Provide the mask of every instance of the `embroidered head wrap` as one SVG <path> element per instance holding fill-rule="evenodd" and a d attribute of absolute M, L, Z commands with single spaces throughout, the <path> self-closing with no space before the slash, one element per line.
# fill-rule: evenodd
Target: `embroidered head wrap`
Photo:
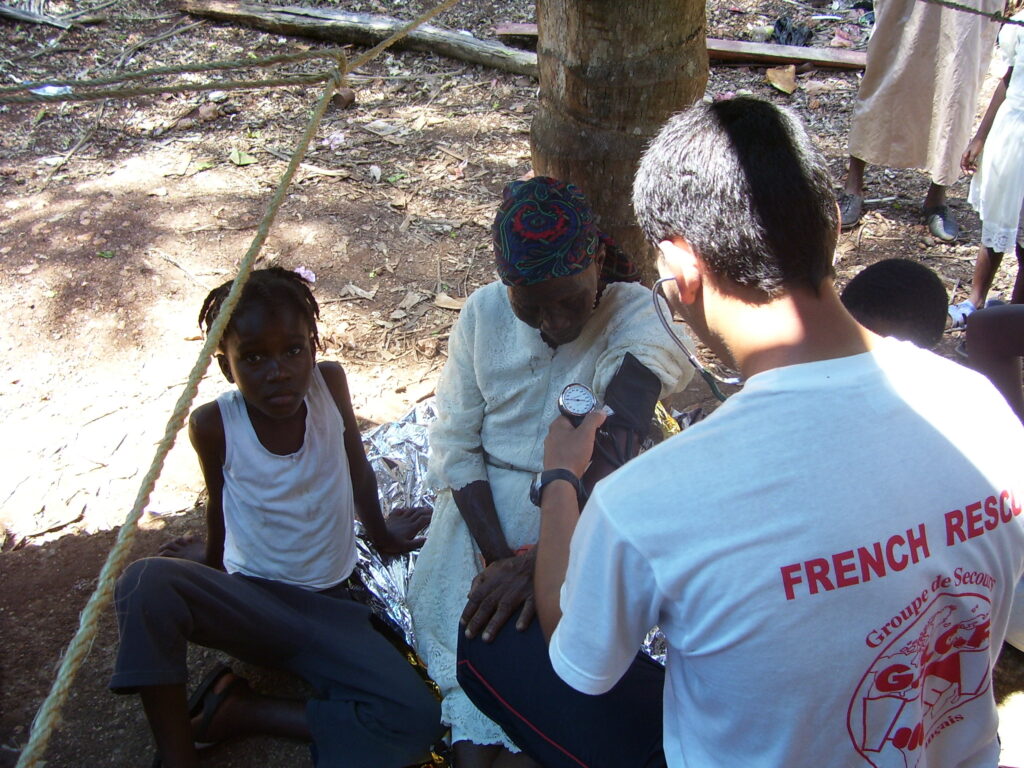
<path fill-rule="evenodd" d="M 573 275 L 585 270 L 595 258 L 602 243 L 607 247 L 602 277 L 605 282 L 639 280 L 639 271 L 614 243 L 597 229 L 592 210 L 580 190 L 573 185 L 547 177 L 535 177 L 527 181 L 510 182 L 503 191 L 503 201 L 498 210 L 492 229 L 497 270 L 503 283 L 510 286 L 527 286 L 555 278 Z"/>

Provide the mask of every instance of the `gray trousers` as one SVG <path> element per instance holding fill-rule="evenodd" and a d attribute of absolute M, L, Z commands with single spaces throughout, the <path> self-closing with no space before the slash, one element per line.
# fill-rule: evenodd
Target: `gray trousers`
<path fill-rule="evenodd" d="M 288 670 L 304 679 L 316 691 L 305 712 L 313 740 L 312 752 L 317 766 L 355 768 L 401 768 L 426 757 L 430 747 L 442 735 L 439 704 L 420 676 L 389 641 L 372 627 L 369 608 L 350 599 L 344 586 L 317 593 L 277 582 L 223 572 L 183 559 L 156 557 L 133 562 L 118 580 L 115 605 L 121 641 L 110 688 L 116 692 L 134 692 L 143 686 L 187 683 L 186 652 L 188 642 L 219 650 L 248 663 Z"/>

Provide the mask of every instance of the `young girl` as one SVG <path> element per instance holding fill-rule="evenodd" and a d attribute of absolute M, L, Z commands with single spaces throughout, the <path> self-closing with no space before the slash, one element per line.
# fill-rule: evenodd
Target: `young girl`
<path fill-rule="evenodd" d="M 1021 210 L 1024 203 L 1024 78 L 1012 78 L 1017 63 L 1024 67 L 1024 29 L 1018 24 L 1005 24 L 999 34 L 998 50 L 1008 65 L 1008 70 L 996 88 L 989 106 L 975 136 L 963 154 L 961 166 L 965 173 L 974 175 L 970 189 L 969 200 L 982 219 L 982 238 L 974 271 L 971 293 L 969 299 L 951 306 L 949 312 L 954 327 L 963 327 L 968 316 L 977 309 L 982 308 L 1004 253 L 1015 246 L 1018 268 L 1010 303 L 1024 303 L 1024 246 L 1018 234 Z M 1016 21 L 1024 21 L 1024 10 L 1011 17 Z"/>
<path fill-rule="evenodd" d="M 405 552 L 423 543 L 414 536 L 428 522 L 424 510 L 395 510 L 385 522 L 380 509 L 376 481 L 362 447 L 343 369 L 336 363 L 316 362 L 318 306 L 303 277 L 280 268 L 254 271 L 228 324 L 217 357 L 223 375 L 238 388 L 194 410 L 188 430 L 209 492 L 206 543 L 180 539 L 162 550 L 165 555 L 132 563 L 118 582 L 116 604 L 121 641 L 110 689 L 119 692 L 139 691 L 163 766 L 196 766 L 196 746 L 255 731 L 309 740 L 317 766 L 402 767 L 424 757 L 441 732 L 438 703 L 416 672 L 370 622 L 370 610 L 350 598 L 348 583 L 357 559 L 353 527 L 356 514 L 376 546 L 383 552 Z M 247 662 L 287 669 L 305 679 L 316 692 L 307 702 L 260 697 L 227 668 L 217 669 L 185 700 L 187 642 L 218 649 Z M 210 293 L 200 312 L 200 325 L 208 331 L 231 287 L 228 282 Z"/>

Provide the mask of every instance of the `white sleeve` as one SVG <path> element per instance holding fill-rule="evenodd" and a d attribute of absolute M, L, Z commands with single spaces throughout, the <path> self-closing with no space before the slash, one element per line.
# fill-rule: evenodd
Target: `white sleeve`
<path fill-rule="evenodd" d="M 1011 607 L 1010 618 L 1005 641 L 1012 645 L 1019 650 L 1024 651 L 1024 577 L 1018 583 L 1016 588 L 1014 600 Z"/>
<path fill-rule="evenodd" d="M 554 670 L 567 684 L 584 693 L 597 695 L 610 690 L 630 666 L 647 632 L 656 624 L 661 600 L 650 566 L 634 546 L 621 536 L 602 508 L 598 499 L 593 496 L 585 508 L 572 538 L 569 564 L 561 595 L 562 617 L 550 641 L 549 654 Z"/>
<path fill-rule="evenodd" d="M 606 334 L 607 341 L 606 348 L 597 360 L 593 388 L 599 399 L 603 400 L 608 385 L 618 369 L 626 353 L 631 353 L 661 381 L 660 398 L 684 389 L 692 377 L 694 369 L 666 332 L 655 312 L 651 290 L 637 284 L 612 284 L 607 290 L 614 289 L 616 306 L 609 319 Z M 693 343 L 684 332 L 680 338 L 692 351 Z"/>
<path fill-rule="evenodd" d="M 479 296 L 479 291 L 471 296 L 464 306 L 450 336 L 448 358 L 438 382 L 436 399 L 438 418 L 429 428 L 429 462 L 427 482 L 431 487 L 457 490 L 475 481 L 487 479 L 481 436 L 485 407 L 485 400 L 478 386 L 475 362 Z"/>

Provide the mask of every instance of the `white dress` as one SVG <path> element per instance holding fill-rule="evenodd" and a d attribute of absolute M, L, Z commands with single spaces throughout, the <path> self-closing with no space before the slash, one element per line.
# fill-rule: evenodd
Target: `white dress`
<path fill-rule="evenodd" d="M 1018 239 L 1018 230 L 1024 202 L 1024 26 L 1005 24 L 998 37 L 998 53 L 1014 71 L 1007 89 L 1005 100 L 998 110 L 983 150 L 978 170 L 971 182 L 969 201 L 982 219 L 982 244 L 998 254 L 1013 250 L 1015 242 L 1024 243 L 1024 239 Z M 1011 18 L 1024 21 L 1024 10 Z"/>
<path fill-rule="evenodd" d="M 481 557 L 450 492 L 482 479 L 489 481 L 505 538 L 512 550 L 537 542 L 540 511 L 529 502 L 528 491 L 533 475 L 542 468 L 544 438 L 557 412 L 557 396 L 568 383 L 581 382 L 591 386 L 600 400 L 626 352 L 630 352 L 662 381 L 662 396 L 683 389 L 694 371 L 661 326 L 653 310 L 650 291 L 639 284 L 610 283 L 579 338 L 554 350 L 541 339 L 539 331 L 518 320 L 512 311 L 505 286 L 496 281 L 471 294 L 449 339 L 449 357 L 437 388 L 438 420 L 431 426 L 428 483 L 439 490 L 427 539 L 416 563 L 408 595 L 418 650 L 443 693 L 442 720 L 452 727 L 452 740 L 501 745 L 518 752 L 499 726 L 479 712 L 457 685 L 455 669 L 458 625 L 472 581 L 481 568 Z"/>

